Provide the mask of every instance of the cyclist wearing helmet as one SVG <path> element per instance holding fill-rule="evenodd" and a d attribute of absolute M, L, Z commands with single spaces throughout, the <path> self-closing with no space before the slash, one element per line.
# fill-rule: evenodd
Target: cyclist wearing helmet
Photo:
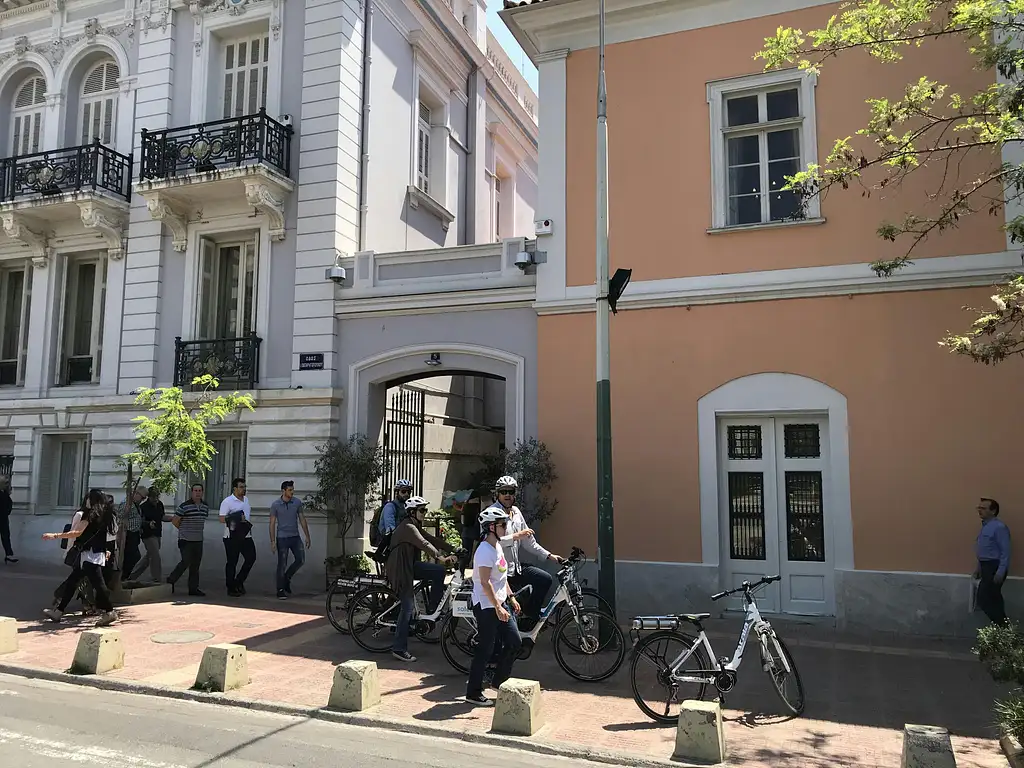
<path fill-rule="evenodd" d="M 414 487 L 410 480 L 400 479 L 394 485 L 394 498 L 385 504 L 381 513 L 378 526 L 380 534 L 384 536 L 393 531 L 405 514 L 405 504 L 410 498 Z"/>
<path fill-rule="evenodd" d="M 417 659 L 408 652 L 408 638 L 411 620 L 415 610 L 414 589 L 415 565 L 429 565 L 415 562 L 421 551 L 434 558 L 441 558 L 439 550 L 449 553 L 453 550 L 442 540 L 424 532 L 421 526 L 428 502 L 420 497 L 412 497 L 405 504 L 403 518 L 393 532 L 386 568 L 388 582 L 400 600 L 401 610 L 397 623 L 392 652 L 393 657 L 403 662 L 413 662 Z M 443 591 L 444 566 L 430 564 L 441 573 L 441 591 L 431 587 L 431 593 Z M 456 560 L 453 556 L 445 559 L 451 565 Z M 429 614 L 434 608 L 428 608 Z"/>
<path fill-rule="evenodd" d="M 521 610 L 516 598 L 508 593 L 509 564 L 500 542 L 506 535 L 509 523 L 509 514 L 501 506 L 491 506 L 480 514 L 481 541 L 474 555 L 471 605 L 477 624 L 477 642 L 468 677 L 466 701 L 479 706 L 492 706 L 494 702 L 483 694 L 483 681 L 485 670 L 492 657 L 497 660 L 492 685 L 496 690 L 509 677 L 522 643 L 515 617 Z"/>
<path fill-rule="evenodd" d="M 524 600 L 524 614 L 519 623 L 524 631 L 530 631 L 539 617 L 540 611 L 547 601 L 553 585 L 553 577 L 542 568 L 532 565 L 523 565 L 521 561 L 521 547 L 534 558 L 543 561 L 548 560 L 559 563 L 564 559 L 548 551 L 537 542 L 533 530 L 529 528 L 522 513 L 514 503 L 518 488 L 518 482 L 512 476 L 503 476 L 496 482 L 494 491 L 495 501 L 488 509 L 502 509 L 509 515 L 508 531 L 501 541 L 505 544 L 509 563 L 508 581 L 511 587 L 517 591 L 527 584 L 533 585 L 532 591 Z"/>

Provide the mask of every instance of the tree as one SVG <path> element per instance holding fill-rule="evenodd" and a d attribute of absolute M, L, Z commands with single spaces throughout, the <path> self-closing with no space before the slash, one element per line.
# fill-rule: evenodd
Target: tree
<path fill-rule="evenodd" d="M 889 277 L 910 263 L 914 251 L 925 239 L 956 227 L 964 218 L 977 213 L 1001 216 L 1006 202 L 1018 202 L 1024 194 L 1024 166 L 1001 161 L 1001 149 L 1024 140 L 1024 51 L 1020 48 L 1024 27 L 1024 0 L 858 0 L 844 4 L 823 28 L 810 31 L 780 27 L 756 55 L 771 69 L 793 64 L 815 73 L 829 60 L 860 49 L 885 64 L 902 61 L 904 52 L 942 38 L 958 40 L 974 59 L 976 69 L 999 74 L 1002 80 L 972 93 L 955 93 L 947 85 L 925 77 L 907 84 L 900 99 L 869 99 L 870 118 L 856 136 L 837 139 L 824 164 L 812 165 L 786 181 L 803 202 L 836 188 L 848 189 L 856 183 L 865 195 L 898 185 L 927 164 L 941 171 L 940 187 L 929 194 L 928 212 L 910 212 L 899 222 L 881 221 L 876 234 L 886 242 L 907 241 L 905 253 L 894 259 L 876 261 L 871 266 L 879 277 Z M 968 331 L 948 334 L 939 342 L 953 352 L 990 365 L 1024 352 L 1024 280 L 1016 275 L 997 288 L 992 309 L 967 309 L 977 316 Z M 991 155 L 987 170 L 969 174 L 960 172 L 966 156 Z M 1003 226 L 1013 243 L 1024 242 L 1024 215 L 1017 215 Z"/>
<path fill-rule="evenodd" d="M 471 483 L 481 495 L 492 491 L 496 481 L 503 475 L 510 475 L 516 478 L 520 488 L 517 503 L 528 523 L 533 524 L 540 522 L 553 514 L 558 504 L 557 499 L 549 496 L 550 488 L 557 477 L 551 454 L 545 444 L 535 438 L 517 442 L 511 450 L 504 448 L 496 454 L 484 458 L 484 466 L 473 475 Z"/>
<path fill-rule="evenodd" d="M 173 494 L 180 483 L 190 476 L 204 477 L 210 470 L 216 451 L 206 429 L 222 422 L 229 416 L 242 410 L 255 410 L 252 395 L 238 393 L 214 395 L 220 383 L 211 375 L 194 378 L 192 386 L 204 388 L 195 400 L 186 405 L 183 389 L 176 387 L 152 389 L 144 387 L 137 396 L 134 404 L 157 416 L 141 415 L 134 419 L 134 450 L 116 460 L 115 465 L 127 471 L 126 492 L 129 499 L 143 478 L 149 478 L 150 484 L 164 494 Z"/>
<path fill-rule="evenodd" d="M 343 558 L 347 556 L 346 537 L 356 521 L 365 519 L 366 508 L 374 508 L 379 501 L 377 486 L 386 469 L 382 448 L 363 434 L 354 434 L 345 442 L 332 439 L 316 447 L 319 454 L 314 466 L 318 481 L 318 491 L 304 500 L 310 511 L 327 511 L 337 526 L 337 533 L 340 538 Z"/>
<path fill-rule="evenodd" d="M 989 625 L 979 630 L 976 651 L 992 677 L 998 683 L 1013 683 L 1016 687 L 1006 698 L 996 702 L 995 712 L 1003 732 L 1011 734 L 1020 742 L 1024 743 L 1024 688 L 1024 638 L 1018 625 L 1010 623 Z"/>

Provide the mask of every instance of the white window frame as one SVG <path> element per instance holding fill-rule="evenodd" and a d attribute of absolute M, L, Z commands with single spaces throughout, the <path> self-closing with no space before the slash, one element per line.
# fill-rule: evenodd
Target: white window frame
<path fill-rule="evenodd" d="M 211 483 L 212 476 L 218 464 L 219 451 L 211 463 L 211 468 L 206 477 L 200 478 L 191 475 L 185 490 L 185 499 L 190 494 L 191 486 L 197 482 L 204 485 L 204 499 L 213 511 L 217 509 L 221 503 L 231 492 L 231 482 L 234 477 L 246 477 L 248 438 L 246 431 L 220 431 L 214 430 L 208 433 L 209 440 L 215 444 L 224 441 L 228 456 L 224 464 L 226 469 L 223 479 L 215 479 L 219 486 L 215 488 Z"/>
<path fill-rule="evenodd" d="M 70 509 L 77 508 L 89 487 L 89 467 L 91 459 L 91 439 L 86 436 L 67 436 L 50 434 L 43 437 L 51 441 L 54 465 L 53 469 L 56 479 L 52 504 L 55 509 Z M 63 478 L 61 473 L 63 445 L 77 445 L 78 454 L 75 461 L 76 466 L 74 470 L 77 474 L 72 493 L 72 504 L 61 504 L 60 493 L 60 488 Z"/>
<path fill-rule="evenodd" d="M 757 223 L 734 225 L 728 225 L 728 165 L 726 144 L 725 107 L 727 98 L 783 89 L 787 84 L 798 88 L 800 103 L 800 118 L 785 122 L 800 129 L 801 169 L 818 162 L 815 93 L 817 78 L 814 74 L 794 68 L 710 82 L 707 86 L 707 98 L 710 112 L 712 175 L 712 230 L 739 230 L 755 228 L 783 226 L 821 220 L 820 201 L 817 195 L 806 201 L 806 218 L 792 221 L 764 221 Z M 745 126 L 751 133 L 774 124 L 761 123 L 760 126 Z M 766 156 L 761 162 L 767 163 Z"/>
<path fill-rule="evenodd" d="M 269 46 L 271 36 L 269 30 L 219 40 L 220 103 L 222 111 L 217 119 L 228 119 L 249 116 L 257 113 L 261 107 L 266 107 L 266 98 L 269 94 L 270 51 Z M 254 42 L 259 46 L 259 59 L 254 65 L 250 59 Z M 237 111 L 239 87 L 240 79 L 245 103 L 240 112 Z M 253 101 L 251 71 L 257 71 L 256 87 L 259 91 Z M 226 58 L 229 47 L 232 48 L 232 66 L 229 70 Z M 229 71 L 231 78 L 230 104 L 228 100 L 228 87 Z M 240 56 L 244 45 L 244 61 Z"/>
<path fill-rule="evenodd" d="M 93 385 L 100 383 L 103 363 L 103 339 L 105 312 L 106 285 L 108 276 L 108 260 L 105 255 L 94 253 L 76 253 L 65 255 L 63 282 L 64 291 L 60 309 L 60 334 L 54 384 L 59 387 Z M 91 381 L 87 382 L 80 381 L 70 382 L 67 375 L 67 364 L 71 357 L 69 347 L 73 336 L 74 308 L 73 303 L 78 299 L 74 284 L 77 280 L 77 267 L 89 263 L 97 265 L 96 280 L 93 290 L 93 315 L 90 336 L 90 356 L 93 360 Z"/>
<path fill-rule="evenodd" d="M 7 332 L 6 323 L 7 319 L 6 302 L 8 291 L 8 284 L 12 273 L 22 272 L 24 276 L 22 286 L 19 337 L 17 343 L 16 375 L 14 384 L 1 386 L 24 386 L 28 341 L 29 337 L 28 330 L 30 316 L 33 274 L 33 268 L 30 260 L 22 262 L 8 262 L 0 264 L 0 354 L 2 354 L 3 339 Z M 0 360 L 7 363 L 11 360 Z"/>
<path fill-rule="evenodd" d="M 79 97 L 78 134 L 82 145 L 90 144 L 95 139 L 86 123 L 86 108 L 99 108 L 102 114 L 109 110 L 109 119 L 110 133 L 109 137 L 99 136 L 100 142 L 109 147 L 116 147 L 117 135 L 118 102 L 120 98 L 120 89 L 117 82 L 122 76 L 118 63 L 114 58 L 110 57 L 91 67 L 82 79 Z M 89 94 L 85 93 L 86 84 L 94 72 L 106 66 L 113 66 L 118 72 L 113 87 Z"/>
<path fill-rule="evenodd" d="M 10 139 L 8 144 L 9 156 L 17 156 L 30 155 L 42 150 L 45 145 L 46 78 L 40 73 L 34 72 L 22 80 L 20 85 L 14 90 L 11 104 Z M 22 152 L 18 134 L 15 127 L 19 121 L 35 118 L 38 126 L 36 142 L 34 146 L 28 147 L 28 151 Z M 41 100 L 25 107 L 16 108 L 17 96 L 28 84 L 37 79 L 43 82 L 43 93 Z"/>
<path fill-rule="evenodd" d="M 450 210 L 448 203 L 449 190 L 448 167 L 450 124 L 450 91 L 440 85 L 440 81 L 427 72 L 421 60 L 417 66 L 416 83 L 416 98 L 412 123 L 413 144 L 411 176 L 411 185 L 423 191 L 419 183 L 419 133 L 424 127 L 420 118 L 420 104 L 424 104 L 430 111 L 429 140 L 428 190 L 425 194 L 446 209 Z"/>
<path fill-rule="evenodd" d="M 228 248 L 237 247 L 244 256 L 246 249 L 251 249 L 249 256 L 253 262 L 253 279 L 252 306 L 250 310 L 249 321 L 250 332 L 256 329 L 256 322 L 259 311 L 258 303 L 260 278 L 259 234 L 256 230 L 246 236 L 234 235 L 220 237 L 205 235 L 200 237 L 199 274 L 198 290 L 196 292 L 196 323 L 193 338 L 200 339 L 201 328 L 205 315 L 217 309 L 209 310 L 209 304 L 203 287 L 205 260 L 215 255 L 215 266 L 210 280 L 215 296 L 220 296 L 220 283 L 222 279 L 223 259 L 219 253 Z M 238 293 L 236 299 L 236 311 L 240 318 L 244 311 L 244 278 L 245 270 L 241 270 L 239 276 Z M 235 336 L 224 338 L 241 338 L 243 334 L 236 332 Z"/>

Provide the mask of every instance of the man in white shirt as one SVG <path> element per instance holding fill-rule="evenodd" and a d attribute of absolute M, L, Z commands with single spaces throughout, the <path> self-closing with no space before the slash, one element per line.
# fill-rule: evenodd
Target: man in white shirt
<path fill-rule="evenodd" d="M 226 557 L 225 573 L 228 595 L 234 597 L 245 595 L 244 583 L 256 560 L 256 548 L 252 538 L 251 507 L 246 495 L 246 487 L 244 478 L 234 478 L 232 482 L 232 493 L 222 501 L 219 512 L 220 521 L 226 526 L 223 538 Z M 242 568 L 236 572 L 239 557 L 243 559 Z"/>

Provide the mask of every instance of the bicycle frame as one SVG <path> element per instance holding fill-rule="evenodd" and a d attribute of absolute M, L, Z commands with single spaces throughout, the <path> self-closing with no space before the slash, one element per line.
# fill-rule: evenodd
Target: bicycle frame
<path fill-rule="evenodd" d="M 466 579 L 460 570 L 456 568 L 437 607 L 433 613 L 424 616 L 415 612 L 411 621 L 436 621 L 444 615 L 448 604 L 452 597 L 463 585 Z M 385 611 L 375 617 L 375 624 L 378 626 L 397 627 L 397 615 L 392 619 L 385 619 L 390 613 L 400 611 L 400 602 L 397 602 Z"/>

